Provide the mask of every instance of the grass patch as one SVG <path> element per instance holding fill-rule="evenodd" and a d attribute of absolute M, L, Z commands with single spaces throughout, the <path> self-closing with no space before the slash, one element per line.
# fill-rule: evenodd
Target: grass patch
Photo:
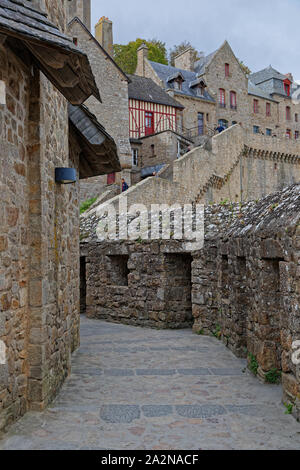
<path fill-rule="evenodd" d="M 250 352 L 248 356 L 249 360 L 249 368 L 252 373 L 256 376 L 257 376 L 258 370 L 259 365 L 258 364 L 256 357 L 251 353 Z"/>
<path fill-rule="evenodd" d="M 83 202 L 80 207 L 80 214 L 82 214 L 88 210 L 97 200 L 97 197 L 93 198 L 92 198 Z"/>

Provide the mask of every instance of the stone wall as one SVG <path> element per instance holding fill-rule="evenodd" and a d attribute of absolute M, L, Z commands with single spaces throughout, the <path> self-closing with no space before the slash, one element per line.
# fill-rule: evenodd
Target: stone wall
<path fill-rule="evenodd" d="M 103 125 L 108 133 L 114 138 L 117 146 L 122 168 L 131 168 L 132 157 L 129 139 L 129 120 L 128 97 L 128 80 L 122 72 L 117 67 L 101 48 L 98 42 L 82 26 L 79 22 L 74 21 L 69 25 L 68 32 L 69 36 L 77 38 L 78 45 L 88 56 L 97 85 L 101 92 L 102 104 L 94 98 L 87 100 L 86 104 L 91 111 Z"/>
<path fill-rule="evenodd" d="M 81 255 L 86 265 L 86 313 L 89 318 L 96 318 L 108 321 L 158 328 L 179 328 L 192 327 L 191 282 L 191 257 L 186 254 L 183 244 L 176 242 L 154 242 L 98 243 L 82 244 Z"/>
<path fill-rule="evenodd" d="M 0 207 L 0 340 L 6 345 L 6 364 L 0 366 L 0 431 L 29 410 L 41 410 L 52 400 L 70 371 L 71 353 L 79 344 L 79 224 L 78 217 L 79 195 L 79 184 L 64 186 L 55 185 L 54 173 L 55 167 L 79 167 L 78 156 L 69 156 L 67 102 L 45 77 L 33 66 L 28 68 L 5 46 L 0 49 L 1 77 L 6 83 L 7 105 L 0 108 L 0 136 L 2 149 L 0 171 L 1 202 Z M 60 1 L 51 2 L 51 16 L 63 29 L 65 22 L 64 7 Z"/>
<path fill-rule="evenodd" d="M 300 340 L 299 288 L 300 284 L 299 269 L 300 264 L 299 201 L 300 185 L 298 184 L 266 198 L 256 205 L 245 206 L 237 213 L 232 213 L 232 223 L 228 229 L 222 229 L 216 237 L 207 237 L 205 247 L 196 255 L 192 266 L 193 276 L 193 314 L 195 319 L 194 328 L 197 332 L 217 335 L 236 354 L 241 357 L 248 357 L 250 367 L 263 380 L 268 382 L 272 372 L 282 377 L 284 401 L 293 405 L 293 413 L 300 420 L 300 369 L 292 360 L 292 343 Z"/>

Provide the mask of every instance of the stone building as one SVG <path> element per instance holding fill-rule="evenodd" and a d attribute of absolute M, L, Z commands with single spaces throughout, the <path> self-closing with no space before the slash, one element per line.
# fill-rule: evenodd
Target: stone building
<path fill-rule="evenodd" d="M 191 131 L 192 136 L 208 134 L 219 124 L 226 128 L 237 123 L 242 123 L 243 127 L 255 133 L 262 133 L 270 137 L 274 135 L 281 138 L 298 139 L 300 130 L 299 114 L 300 108 L 299 103 L 292 100 L 292 96 L 299 87 L 294 85 L 291 74 L 283 75 L 270 66 L 264 70 L 247 76 L 227 41 L 216 51 L 194 62 L 192 50 L 188 49 L 175 58 L 175 67 L 160 64 L 148 60 L 148 51 L 146 47 L 142 47 L 138 52 L 138 62 L 136 74 L 151 78 L 184 106 L 183 119 L 182 125 Z"/>
<path fill-rule="evenodd" d="M 33 2 L 0 0 L 0 27 L 1 37 L 0 54 L 1 72 L 0 138 L 1 142 L 0 167 L 0 345 L 0 431 L 28 410 L 41 410 L 53 399 L 70 371 L 72 353 L 79 344 L 79 178 L 120 170 L 115 143 L 82 103 L 92 95 L 99 100 L 100 96 L 87 57 L 65 34 L 66 24 L 66 3 L 59 0 Z M 68 177 L 61 175 L 62 170 L 68 169 Z"/>
<path fill-rule="evenodd" d="M 171 97 L 151 79 L 134 75 L 130 75 L 129 94 L 129 123 L 130 139 L 132 150 L 132 170 L 135 182 L 160 171 L 165 165 L 172 162 L 186 152 L 188 146 L 193 143 L 183 135 L 183 132 L 178 130 L 178 121 L 183 110 L 183 106 Z"/>
<path fill-rule="evenodd" d="M 75 8 L 77 2 L 72 0 L 74 5 L 70 12 L 71 13 L 77 12 L 79 16 L 69 16 L 68 32 L 69 36 L 73 38 L 73 42 L 82 50 L 87 54 L 98 86 L 103 92 L 102 102 L 91 97 L 85 104 L 89 109 L 104 126 L 109 134 L 113 137 L 117 145 L 120 160 L 122 169 L 122 174 L 112 175 L 104 177 L 90 179 L 81 183 L 81 200 L 85 200 L 91 197 L 99 196 L 105 189 L 108 183 L 111 184 L 116 183 L 118 191 L 121 176 L 124 176 L 130 184 L 130 171 L 132 163 L 132 155 L 129 138 L 128 84 L 130 80 L 127 76 L 114 61 L 112 55 L 112 23 L 106 18 L 102 17 L 97 24 L 95 28 L 95 36 L 89 31 L 90 15 L 88 21 L 84 15 L 80 14 L 80 1 L 78 7 Z M 90 0 L 86 0 L 85 3 L 90 5 Z"/>

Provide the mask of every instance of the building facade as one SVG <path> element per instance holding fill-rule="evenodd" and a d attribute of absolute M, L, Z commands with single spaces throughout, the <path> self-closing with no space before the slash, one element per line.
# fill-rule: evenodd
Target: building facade
<path fill-rule="evenodd" d="M 261 133 L 270 137 L 275 136 L 281 138 L 298 139 L 300 130 L 299 114 L 300 108 L 298 101 L 291 98 L 296 96 L 299 86 L 293 82 L 291 74 L 284 75 L 278 72 L 271 66 L 259 72 L 247 76 L 227 41 L 217 50 L 208 56 L 203 56 L 194 63 L 192 50 L 188 49 L 175 58 L 175 67 L 159 64 L 148 60 L 148 51 L 145 46 L 138 51 L 138 64 L 136 74 L 151 78 L 184 106 L 183 119 L 183 126 L 191 131 L 191 135 L 211 134 L 218 125 L 226 128 L 237 123 L 254 133 Z"/>

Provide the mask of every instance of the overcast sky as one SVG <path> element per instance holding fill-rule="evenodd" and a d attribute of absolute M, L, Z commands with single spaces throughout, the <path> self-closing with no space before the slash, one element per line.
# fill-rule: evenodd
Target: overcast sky
<path fill-rule="evenodd" d="M 282 73 L 292 72 L 295 79 L 300 80 L 300 30 L 299 26 L 300 16 L 300 0 L 168 0 L 92 0 L 92 26 L 96 23 L 101 16 L 106 16 L 114 22 L 114 42 L 124 44 L 139 37 L 146 39 L 156 38 L 165 42 L 168 48 L 185 40 L 190 41 L 195 48 L 208 54 L 216 49 L 227 39 L 236 55 L 254 72 L 271 64 Z"/>

